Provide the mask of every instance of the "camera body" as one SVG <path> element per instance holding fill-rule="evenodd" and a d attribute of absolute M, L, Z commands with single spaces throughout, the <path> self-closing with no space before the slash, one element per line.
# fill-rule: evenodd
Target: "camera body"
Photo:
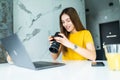
<path fill-rule="evenodd" d="M 56 42 L 56 40 L 55 39 L 51 40 L 53 41 L 52 45 L 50 46 L 49 51 L 53 53 L 58 53 L 59 47 L 60 47 L 60 43 Z M 54 36 L 52 37 L 63 37 L 59 35 L 57 35 L 61 32 L 56 32 Z"/>

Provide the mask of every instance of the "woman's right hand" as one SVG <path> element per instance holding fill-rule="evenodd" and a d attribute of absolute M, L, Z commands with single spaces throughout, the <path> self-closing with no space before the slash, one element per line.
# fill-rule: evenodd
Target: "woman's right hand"
<path fill-rule="evenodd" d="M 53 36 L 49 36 L 48 38 L 50 45 L 53 43 L 53 38 L 54 40 Z"/>

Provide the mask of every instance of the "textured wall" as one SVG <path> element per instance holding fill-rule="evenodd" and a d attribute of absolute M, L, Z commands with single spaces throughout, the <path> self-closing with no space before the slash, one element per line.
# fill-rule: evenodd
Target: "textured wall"
<path fill-rule="evenodd" d="M 85 19 L 85 15 L 84 0 L 70 0 L 72 1 L 66 0 L 28 0 L 14 0 L 14 33 L 17 33 L 19 36 L 21 40 L 25 46 L 30 55 L 30 56 L 34 62 L 35 61 L 40 59 L 43 60 L 51 60 L 51 58 L 50 53 L 48 49 L 49 47 L 48 36 L 53 35 L 57 31 L 59 31 L 59 15 L 62 10 L 66 7 L 72 7 L 76 8 L 79 14 L 83 24 L 86 25 Z"/>
<path fill-rule="evenodd" d="M 13 24 L 12 15 L 13 8 L 12 5 L 12 0 L 0 0 L 0 39 L 10 35 L 11 34 L 12 34 L 13 25 L 12 27 Z"/>
<path fill-rule="evenodd" d="M 0 0 L 0 39 L 4 38 L 12 34 L 13 32 L 13 17 L 12 19 L 13 11 L 13 4 L 12 0 Z M 3 50 L 1 46 L 1 41 L 0 43 L 0 64 L 2 62 L 6 62 L 5 52 Z"/>

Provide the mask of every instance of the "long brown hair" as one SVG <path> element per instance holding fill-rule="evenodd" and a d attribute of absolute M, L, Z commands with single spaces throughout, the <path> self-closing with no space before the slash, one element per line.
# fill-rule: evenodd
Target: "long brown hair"
<path fill-rule="evenodd" d="M 70 8 L 65 8 L 61 13 L 59 17 L 60 21 L 59 19 L 60 23 L 60 27 L 61 33 L 63 33 L 68 39 L 70 32 L 67 32 L 65 28 L 63 26 L 61 18 L 63 14 L 67 14 L 70 18 L 72 22 L 75 27 L 75 28 L 77 31 L 84 30 L 85 29 L 82 24 L 80 20 L 79 16 L 77 12 L 73 7 L 68 7 Z M 62 46 L 62 51 L 65 52 L 67 51 L 67 48 L 64 46 Z"/>

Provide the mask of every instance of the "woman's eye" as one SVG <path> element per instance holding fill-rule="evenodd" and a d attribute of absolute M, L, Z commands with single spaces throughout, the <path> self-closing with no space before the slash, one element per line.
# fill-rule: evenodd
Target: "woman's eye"
<path fill-rule="evenodd" d="M 66 21 L 69 22 L 70 22 L 70 20 Z"/>
<path fill-rule="evenodd" d="M 71 20 L 69 19 L 67 19 L 67 22 L 71 22 Z"/>

